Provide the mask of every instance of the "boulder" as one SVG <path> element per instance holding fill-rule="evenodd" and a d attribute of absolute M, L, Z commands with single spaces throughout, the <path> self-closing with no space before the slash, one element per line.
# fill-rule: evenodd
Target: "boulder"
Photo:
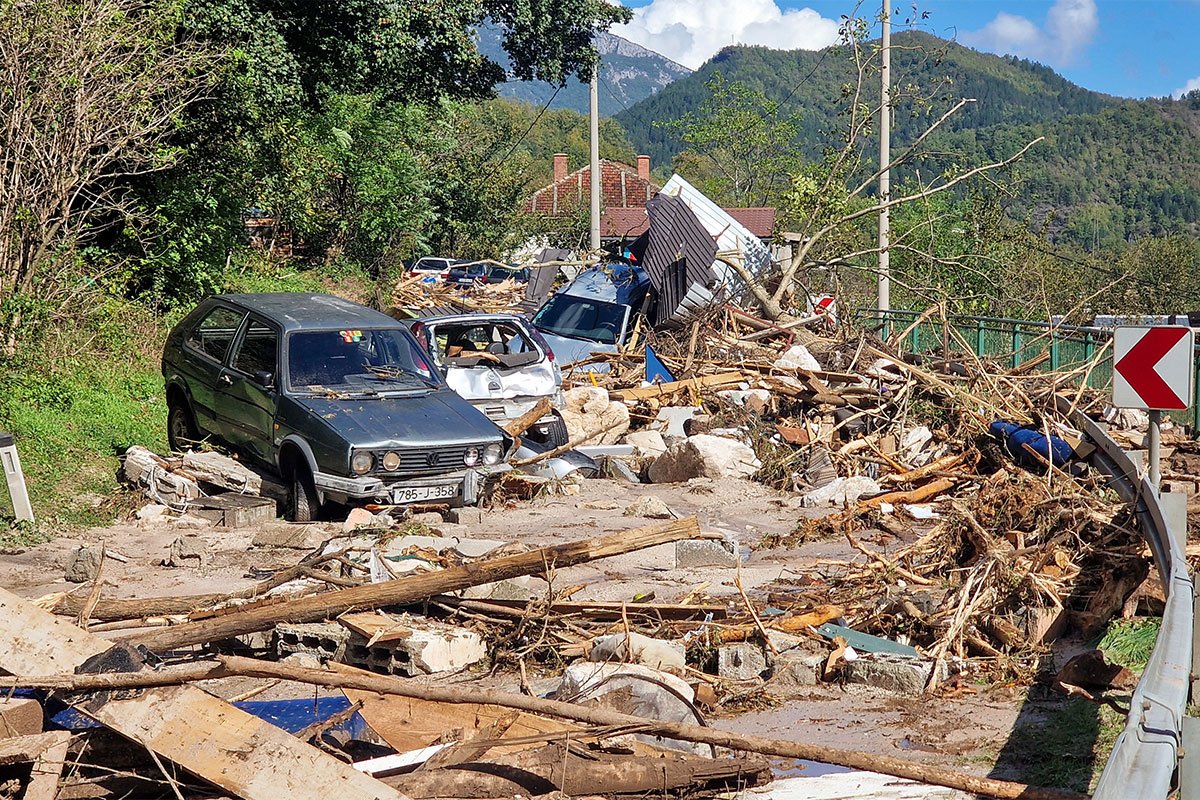
<path fill-rule="evenodd" d="M 570 389 L 563 394 L 564 405 L 560 412 L 566 426 L 569 438 L 572 442 L 588 434 L 597 433 L 581 444 L 616 444 L 628 430 L 630 421 L 628 408 L 622 403 L 611 401 L 606 390 L 598 387 L 584 386 Z M 610 425 L 615 426 L 602 433 Z"/>
<path fill-rule="evenodd" d="M 68 582 L 77 583 L 85 583 L 94 579 L 99 572 L 101 561 L 101 555 L 99 546 L 82 545 L 73 553 L 66 569 L 65 578 Z"/>
<path fill-rule="evenodd" d="M 748 478 L 760 468 L 761 464 L 750 447 L 734 440 L 705 434 L 698 434 L 673 445 L 662 455 L 654 461 L 649 470 L 649 479 L 655 483 L 669 483 L 682 482 L 696 477 L 723 478 L 733 477 Z"/>
<path fill-rule="evenodd" d="M 667 450 L 667 446 L 661 433 L 653 430 L 644 430 L 626 434 L 625 443 L 635 447 L 634 455 L 643 458 L 656 458 Z"/>
<path fill-rule="evenodd" d="M 661 498 L 649 495 L 644 495 L 639 497 L 624 510 L 624 515 L 642 517 L 652 519 L 671 519 L 676 516 Z"/>
<path fill-rule="evenodd" d="M 801 369 L 809 371 L 821 371 L 821 365 L 804 345 L 796 344 L 791 347 L 774 362 L 773 366 L 778 369 Z"/>
<path fill-rule="evenodd" d="M 843 507 L 857 502 L 861 496 L 878 494 L 881 490 L 880 486 L 872 479 L 864 476 L 855 476 L 847 478 L 837 478 L 830 483 L 805 494 L 802 499 L 802 505 L 809 508 L 830 506 Z"/>

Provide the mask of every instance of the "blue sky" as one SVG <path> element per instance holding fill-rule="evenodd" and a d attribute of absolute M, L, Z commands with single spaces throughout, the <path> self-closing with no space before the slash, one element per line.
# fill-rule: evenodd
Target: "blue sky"
<path fill-rule="evenodd" d="M 923 0 L 893 0 L 894 30 L 902 29 L 905 18 L 917 17 L 919 28 L 983 51 L 1017 55 L 1049 65 L 1070 80 L 1089 89 L 1126 97 L 1166 96 L 1200 86 L 1200 49 L 1194 44 L 1200 32 L 1200 0 Z M 733 43 L 764 44 L 770 47 L 816 49 L 836 41 L 839 18 L 858 9 L 859 16 L 877 14 L 881 0 L 869 0 L 863 5 L 841 0 L 622 0 L 636 11 L 633 23 L 613 31 L 694 68 L 725 45 Z"/>

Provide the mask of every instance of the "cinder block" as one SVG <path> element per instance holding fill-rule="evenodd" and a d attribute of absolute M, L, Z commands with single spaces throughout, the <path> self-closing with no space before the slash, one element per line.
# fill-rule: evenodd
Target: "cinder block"
<path fill-rule="evenodd" d="M 465 668 L 486 658 L 486 648 L 479 634 L 449 626 L 430 626 L 414 630 L 410 636 L 367 646 L 368 640 L 356 634 L 352 635 L 345 651 L 344 662 L 378 672 L 406 676 L 437 673 Z"/>
<path fill-rule="evenodd" d="M 344 660 L 351 634 L 346 628 L 336 623 L 310 623 L 306 624 L 280 624 L 275 629 L 275 650 L 281 659 L 296 653 L 304 653 L 323 659 Z"/>
<path fill-rule="evenodd" d="M 38 701 L 26 698 L 0 699 L 0 738 L 27 736 L 42 733 L 44 721 L 42 707 Z"/>

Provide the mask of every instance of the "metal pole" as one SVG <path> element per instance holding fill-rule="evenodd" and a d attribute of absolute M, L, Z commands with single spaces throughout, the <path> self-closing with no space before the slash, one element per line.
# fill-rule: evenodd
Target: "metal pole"
<path fill-rule="evenodd" d="M 596 252 L 600 247 L 600 195 L 601 181 L 599 155 L 598 90 L 598 76 L 600 65 L 597 60 L 590 84 L 590 218 L 590 249 Z"/>
<path fill-rule="evenodd" d="M 1149 457 L 1149 477 L 1151 485 L 1156 494 L 1159 492 L 1161 478 L 1160 463 L 1161 437 L 1160 425 L 1161 421 L 1161 410 L 1149 410 L 1149 439 L 1148 443 Z"/>
<path fill-rule="evenodd" d="M 890 0 L 884 0 L 882 9 L 881 72 L 880 140 L 879 155 L 880 167 L 879 188 L 879 201 L 882 206 L 890 199 L 890 173 L 888 167 L 890 158 Z M 880 211 L 878 226 L 879 261 L 878 266 L 878 308 L 882 311 L 890 311 L 890 255 L 889 251 L 890 227 L 889 209 L 885 206 Z"/>

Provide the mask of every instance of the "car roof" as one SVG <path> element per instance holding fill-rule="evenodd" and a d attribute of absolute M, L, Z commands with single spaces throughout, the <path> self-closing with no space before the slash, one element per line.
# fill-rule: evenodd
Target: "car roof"
<path fill-rule="evenodd" d="M 482 324 L 488 322 L 515 322 L 522 323 L 526 321 L 522 315 L 501 313 L 475 313 L 471 314 L 441 315 L 422 317 L 412 321 L 436 325 L 442 323 L 452 322 L 456 323 L 461 322 Z"/>
<path fill-rule="evenodd" d="M 387 315 L 356 303 L 327 294 L 291 293 L 260 293 L 256 294 L 228 294 L 218 295 L 213 298 L 253 312 L 280 325 L 286 331 L 307 330 L 324 330 L 351 327 L 375 328 L 384 327 L 402 327 L 398 321 Z"/>

